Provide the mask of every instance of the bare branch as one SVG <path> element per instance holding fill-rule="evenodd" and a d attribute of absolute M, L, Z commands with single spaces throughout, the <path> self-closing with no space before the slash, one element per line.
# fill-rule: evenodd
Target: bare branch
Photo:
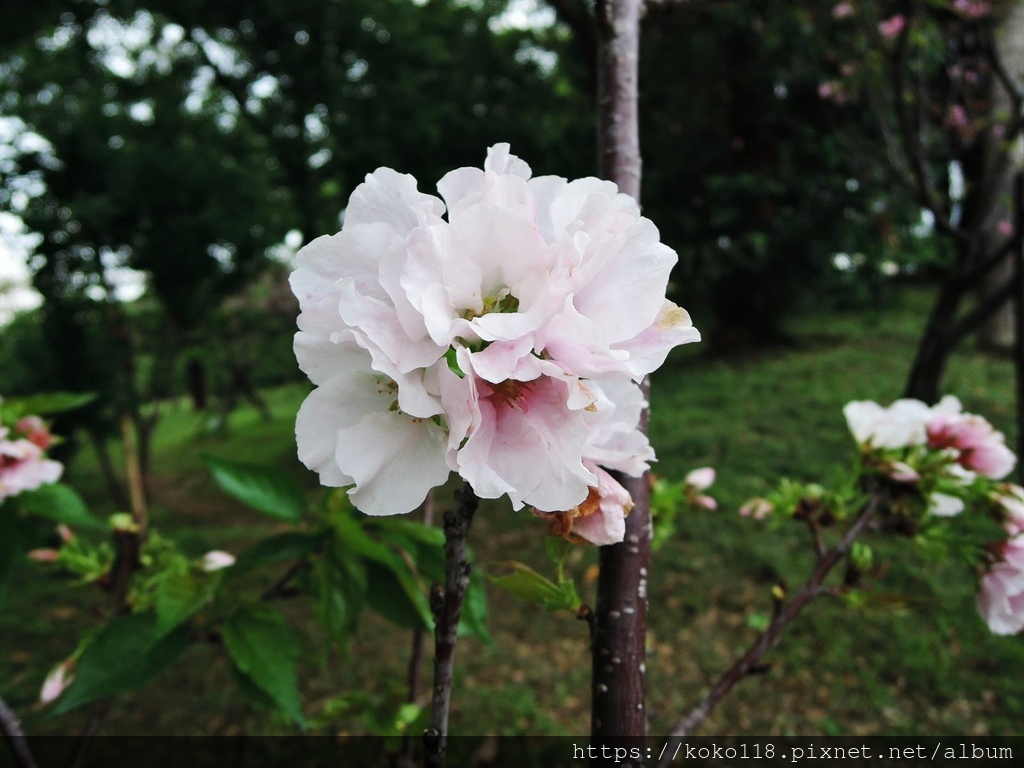
<path fill-rule="evenodd" d="M 0 699 L 0 729 L 13 755 L 17 768 L 38 768 L 22 728 L 20 721 L 14 712 L 1 697 Z"/>
<path fill-rule="evenodd" d="M 830 592 L 827 588 L 823 588 L 823 581 L 847 555 L 853 543 L 865 529 L 880 507 L 885 494 L 884 490 L 875 488 L 858 517 L 836 545 L 819 559 L 811 574 L 798 592 L 789 600 L 776 603 L 776 612 L 769 626 L 743 656 L 718 678 L 709 691 L 691 711 L 677 722 L 672 731 L 674 737 L 688 736 L 713 710 L 735 685 L 758 668 L 762 657 L 777 646 L 787 626 L 814 598 Z M 664 768 L 672 761 L 663 761 L 660 765 Z"/>

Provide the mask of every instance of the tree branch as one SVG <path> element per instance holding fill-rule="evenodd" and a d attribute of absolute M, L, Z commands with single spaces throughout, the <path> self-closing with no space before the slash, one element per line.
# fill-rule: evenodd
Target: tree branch
<path fill-rule="evenodd" d="M 17 768 L 38 768 L 18 717 L 2 698 L 0 698 L 0 729 L 13 755 Z"/>
<path fill-rule="evenodd" d="M 829 591 L 823 587 L 824 580 L 847 555 L 852 544 L 865 529 L 878 510 L 883 500 L 884 491 L 876 488 L 862 511 L 838 543 L 823 556 L 819 558 L 813 571 L 799 591 L 790 600 L 777 605 L 777 610 L 769 626 L 743 656 L 718 678 L 709 691 L 691 711 L 677 722 L 672 731 L 672 737 L 687 737 L 714 709 L 736 684 L 756 668 L 764 654 L 776 647 L 789 623 L 815 598 Z M 661 761 L 660 766 L 664 768 L 672 761 Z"/>
<path fill-rule="evenodd" d="M 466 539 L 479 502 L 468 482 L 456 495 L 457 507 L 444 513 L 446 580 L 444 590 L 436 582 L 431 589 L 430 602 L 435 621 L 435 644 L 433 706 L 431 724 L 424 734 L 425 764 L 429 768 L 444 768 L 445 764 L 457 632 L 463 601 L 470 582 L 471 567 L 468 558 Z"/>

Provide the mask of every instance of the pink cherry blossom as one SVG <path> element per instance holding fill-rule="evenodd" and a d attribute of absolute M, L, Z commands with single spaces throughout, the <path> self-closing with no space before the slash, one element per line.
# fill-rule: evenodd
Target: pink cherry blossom
<path fill-rule="evenodd" d="M 927 437 L 926 424 L 931 413 L 930 409 L 921 401 L 910 399 L 902 399 L 885 408 L 871 401 L 854 401 L 847 404 L 843 411 L 849 428 L 858 444 L 866 448 L 900 448 L 924 443 Z"/>
<path fill-rule="evenodd" d="M 955 449 L 958 463 L 963 467 L 989 478 L 998 479 L 1006 476 L 1016 464 L 1016 456 L 1005 444 L 1005 437 L 981 416 L 960 412 L 958 407 L 937 414 L 928 422 L 928 447 L 935 449 Z"/>
<path fill-rule="evenodd" d="M 62 475 L 63 467 L 59 462 L 44 458 L 43 449 L 36 444 L 26 439 L 9 440 L 5 438 L 6 430 L 0 429 L 0 501 L 7 497 L 26 491 L 34 490 L 40 486 L 57 482 Z"/>
<path fill-rule="evenodd" d="M 836 4 L 832 9 L 832 17 L 838 20 L 850 17 L 855 13 L 852 3 L 844 1 Z"/>
<path fill-rule="evenodd" d="M 1012 236 L 1014 230 L 1013 225 L 1009 220 L 1003 219 L 996 224 L 997 231 L 1003 236 L 1008 237 Z"/>
<path fill-rule="evenodd" d="M 897 14 L 879 23 L 878 28 L 880 33 L 884 39 L 890 41 L 896 38 L 904 29 L 906 25 L 906 20 L 904 16 Z"/>
<path fill-rule="evenodd" d="M 569 514 L 580 520 L 578 536 L 601 544 L 621 533 L 629 496 L 606 470 L 640 476 L 654 456 L 638 425 L 644 399 L 637 383 L 662 364 L 673 347 L 700 339 L 687 312 L 664 297 L 676 253 L 661 243 L 657 229 L 614 184 L 596 179 L 532 178 L 530 167 L 501 143 L 489 149 L 483 168 L 459 168 L 438 182 L 441 199 L 419 192 L 414 179 L 386 168 L 373 172 L 351 195 L 340 234 L 316 239 L 300 251 L 290 283 L 301 305 L 294 350 L 300 365 L 316 387 L 300 410 L 295 428 L 300 458 L 326 485 L 349 486 L 354 504 L 372 515 L 410 511 L 453 470 L 483 498 L 509 497 L 516 509 L 528 504 L 544 515 Z"/>
<path fill-rule="evenodd" d="M 1024 629 L 1024 535 L 1018 535 L 1005 543 L 1002 549 L 1001 558 L 983 576 L 978 597 L 978 605 L 979 611 L 989 628 L 994 634 L 1007 635 L 1015 634 Z"/>
<path fill-rule="evenodd" d="M 15 431 L 19 433 L 31 442 L 35 444 L 45 451 L 52 445 L 53 437 L 47 426 L 43 420 L 37 416 L 27 416 L 19 420 L 15 427 Z"/>

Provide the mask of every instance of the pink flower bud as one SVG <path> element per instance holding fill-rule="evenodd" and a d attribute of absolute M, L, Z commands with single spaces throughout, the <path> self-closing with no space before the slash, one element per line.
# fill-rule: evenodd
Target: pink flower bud
<path fill-rule="evenodd" d="M 920 480 L 920 474 L 906 463 L 898 461 L 895 461 L 889 464 L 887 473 L 890 478 L 902 483 L 915 483 Z"/>
<path fill-rule="evenodd" d="M 206 553 L 201 559 L 198 566 L 204 571 L 211 572 L 223 569 L 229 567 L 235 563 L 236 559 L 231 553 L 218 550 L 214 550 Z"/>
<path fill-rule="evenodd" d="M 59 524 L 56 529 L 62 542 L 67 543 L 73 539 L 75 535 L 71 528 L 64 524 Z"/>
<path fill-rule="evenodd" d="M 17 423 L 15 429 L 27 439 L 44 450 L 48 449 L 51 445 L 53 441 L 53 436 L 42 419 L 36 416 L 29 416 L 21 418 Z"/>
<path fill-rule="evenodd" d="M 40 692 L 40 703 L 49 704 L 56 700 L 73 682 L 75 676 L 71 673 L 74 663 L 72 659 L 67 659 L 51 669 L 44 682 Z"/>
<path fill-rule="evenodd" d="M 1013 226 L 1011 222 L 1005 219 L 1002 219 L 997 224 L 997 230 L 999 234 L 1005 237 L 1010 237 L 1013 233 Z"/>
<path fill-rule="evenodd" d="M 684 480 L 684 484 L 692 487 L 698 490 L 703 490 L 711 486 L 714 482 L 716 475 L 714 468 L 708 467 L 705 467 L 693 470 L 687 474 Z"/>
<path fill-rule="evenodd" d="M 49 563 L 56 562 L 59 557 L 59 553 L 57 550 L 49 548 L 41 548 L 32 550 L 27 554 L 28 558 L 34 561 L 42 563 Z"/>

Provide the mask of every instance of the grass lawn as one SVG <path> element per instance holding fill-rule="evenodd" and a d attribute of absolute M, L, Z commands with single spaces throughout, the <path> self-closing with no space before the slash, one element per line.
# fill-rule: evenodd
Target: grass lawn
<path fill-rule="evenodd" d="M 826 480 L 855 457 L 840 410 L 849 399 L 893 400 L 901 391 L 928 304 L 929 293 L 917 288 L 896 294 L 884 309 L 806 317 L 793 323 L 791 344 L 737 357 L 712 358 L 695 349 L 681 351 L 654 377 L 651 436 L 660 458 L 655 472 L 672 479 L 705 464 L 716 467 L 719 510 L 685 516 L 678 536 L 659 553 L 651 571 L 648 675 L 651 733 L 664 733 L 710 681 L 756 638 L 749 618 L 770 608 L 769 589 L 779 579 L 800 584 L 812 561 L 803 528 L 774 533 L 735 514 L 740 502 L 773 486 L 779 476 Z M 1024 641 L 990 636 L 974 608 L 974 580 L 955 564 L 935 564 L 915 555 L 907 540 L 871 542 L 890 568 L 878 588 L 905 596 L 901 610 L 864 612 L 822 599 L 795 621 L 766 673 L 744 681 L 705 725 L 701 733 L 784 734 L 1020 734 L 1024 711 L 1017 670 L 1024 668 Z M 460 645 L 451 730 L 467 734 L 588 734 L 589 659 L 585 626 L 568 615 L 549 614 L 494 591 L 490 592 L 494 647 L 468 640 Z M 165 405 L 155 443 L 153 524 L 179 533 L 195 554 L 214 547 L 237 551 L 252 537 L 274 531 L 274 523 L 241 508 L 215 490 L 198 457 L 202 453 L 275 464 L 295 472 L 316 495 L 315 478 L 294 459 L 293 418 L 308 387 L 295 385 L 266 392 L 275 418 L 266 424 L 251 409 L 235 413 L 227 434 L 213 434 L 183 405 Z M 69 732 L 81 728 L 85 712 L 52 719 L 34 703 L 47 669 L 72 651 L 81 632 L 92 626 L 99 597 L 23 564 L 15 572 L 0 619 L 0 680 L 5 698 L 22 714 L 29 732 Z M 288 730 L 279 719 L 255 707 L 240 694 L 216 648 L 196 647 L 154 684 L 116 700 L 105 732 L 125 734 L 274 733 Z M 302 672 L 307 715 L 316 715 L 330 704 L 332 730 L 365 733 L 365 712 L 392 708 L 401 700 L 410 637 L 382 620 L 367 616 L 347 654 L 322 663 L 312 646 Z M 945 388 L 1007 432 L 1012 445 L 1013 373 L 1010 363 L 967 350 L 954 357 Z M 544 568 L 543 523 L 494 503 L 478 514 L 470 540 L 482 562 L 513 557 Z M 99 505 L 101 485 L 92 458 L 84 454 L 69 478 Z M 570 558 L 586 601 L 592 602 L 594 549 L 578 548 Z M 299 601 L 287 608 L 298 626 L 310 624 L 305 607 Z"/>

